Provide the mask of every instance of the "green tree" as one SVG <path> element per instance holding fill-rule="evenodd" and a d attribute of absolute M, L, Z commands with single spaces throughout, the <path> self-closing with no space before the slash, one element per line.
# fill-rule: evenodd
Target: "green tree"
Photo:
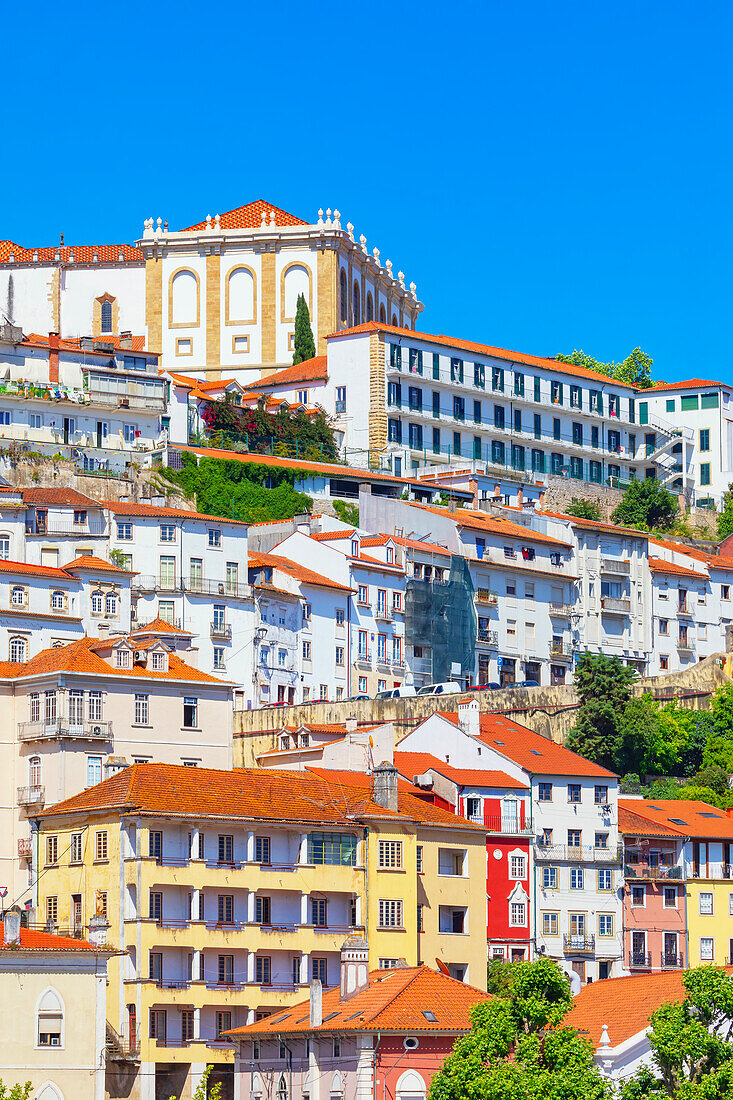
<path fill-rule="evenodd" d="M 653 364 L 653 359 L 637 347 L 623 360 L 618 363 L 599 361 L 580 350 L 575 349 L 571 355 L 557 354 L 556 359 L 561 362 L 570 363 L 607 376 L 626 384 L 639 388 L 647 389 L 653 385 L 651 371 Z"/>
<path fill-rule="evenodd" d="M 333 507 L 337 517 L 344 522 L 354 527 L 358 527 L 359 523 L 359 505 L 339 500 L 333 500 Z"/>
<path fill-rule="evenodd" d="M 430 1086 L 429 1100 L 582 1100 L 604 1100 L 612 1095 L 610 1086 L 594 1063 L 592 1045 L 571 1028 L 561 1026 L 571 1004 L 569 982 L 557 964 L 546 959 L 512 964 L 513 973 L 509 997 L 498 996 L 474 1007 L 471 1032 L 459 1039 Z"/>
<path fill-rule="evenodd" d="M 218 1083 L 214 1084 L 209 1087 L 208 1083 L 213 1067 L 209 1064 L 205 1070 L 200 1081 L 195 1090 L 192 1096 L 192 1100 L 221 1100 L 222 1084 Z M 171 1096 L 169 1100 L 176 1100 L 176 1097 Z"/>
<path fill-rule="evenodd" d="M 713 695 L 709 714 L 711 727 L 708 732 L 702 761 L 703 767 L 720 766 L 730 774 L 733 770 L 733 685 L 727 684 L 718 688 Z"/>
<path fill-rule="evenodd" d="M 197 463 L 196 457 L 189 452 L 183 452 L 181 470 L 163 469 L 161 474 L 195 500 L 200 512 L 250 522 L 262 522 L 267 520 L 292 518 L 296 514 L 310 511 L 313 503 L 310 497 L 295 490 L 293 484 L 297 473 L 296 469 L 261 466 L 237 461 L 203 457 Z M 263 482 L 266 477 L 272 487 L 264 487 Z"/>
<path fill-rule="evenodd" d="M 636 677 L 636 672 L 616 657 L 586 652 L 580 658 L 575 669 L 575 685 L 580 697 L 580 704 L 576 724 L 567 737 L 567 747 L 583 756 L 609 768 L 614 768 L 619 747 L 619 725 L 625 708 L 631 696 L 631 686 Z"/>
<path fill-rule="evenodd" d="M 733 483 L 731 483 L 724 495 L 722 511 L 717 515 L 717 534 L 719 539 L 724 539 L 733 533 Z"/>
<path fill-rule="evenodd" d="M 586 499 L 573 497 L 566 509 L 567 514 L 580 518 L 597 521 L 601 521 L 601 513 L 598 505 L 591 501 Z"/>
<path fill-rule="evenodd" d="M 17 1084 L 11 1086 L 7 1086 L 0 1080 L 0 1100 L 30 1100 L 31 1094 L 33 1090 L 31 1083 Z"/>
<path fill-rule="evenodd" d="M 662 486 L 660 482 L 653 478 L 640 480 L 636 479 L 630 482 L 622 500 L 618 505 L 612 515 L 613 522 L 619 524 L 644 530 L 657 529 L 671 529 L 678 515 L 678 504 L 675 496 Z"/>
<path fill-rule="evenodd" d="M 294 333 L 294 344 L 293 365 L 315 358 L 316 352 L 314 339 L 311 326 L 308 306 L 303 294 L 299 294 L 297 300 Z"/>
<path fill-rule="evenodd" d="M 650 1017 L 651 1028 L 648 1035 L 653 1065 L 643 1067 L 621 1089 L 621 1100 L 728 1100 L 733 1094 L 733 1045 L 730 1040 L 733 1023 L 733 980 L 721 969 L 711 966 L 703 966 L 686 972 L 683 978 L 685 996 L 682 1001 L 661 1005 Z"/>

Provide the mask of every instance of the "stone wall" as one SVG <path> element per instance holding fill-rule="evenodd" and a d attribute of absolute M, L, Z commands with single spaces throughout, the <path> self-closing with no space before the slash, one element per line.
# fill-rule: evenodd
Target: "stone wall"
<path fill-rule="evenodd" d="M 559 685 L 533 688 L 517 688 L 438 697 L 410 697 L 397 699 L 350 702 L 328 702 L 290 707 L 234 712 L 234 766 L 255 766 L 258 754 L 277 747 L 276 736 L 283 725 L 344 723 L 347 718 L 355 718 L 359 724 L 393 722 L 396 744 L 421 721 L 435 712 L 455 711 L 459 703 L 476 697 L 482 712 L 502 714 L 555 741 L 562 742 L 575 723 L 579 700 L 574 685 Z M 723 657 L 711 656 L 682 672 L 641 679 L 635 686 L 634 693 L 639 695 L 650 692 L 660 701 L 676 698 L 682 706 L 692 709 L 706 709 L 713 691 L 719 686 L 731 682 L 722 668 Z"/>
<path fill-rule="evenodd" d="M 72 460 L 41 457 L 22 456 L 16 459 L 6 461 L 2 467 L 2 476 L 13 488 L 66 488 L 73 489 L 96 500 L 126 500 L 134 502 L 150 502 L 150 498 L 165 495 L 166 505 L 192 511 L 196 509 L 195 500 L 186 498 L 169 483 L 163 480 L 153 468 L 131 469 L 122 478 L 83 474 Z"/>
<path fill-rule="evenodd" d="M 611 522 L 611 515 L 622 499 L 624 494 L 620 490 L 601 485 L 573 480 L 559 475 L 549 475 L 543 508 L 550 511 L 565 512 L 572 499 L 576 498 L 590 501 L 598 506 L 603 521 Z"/>

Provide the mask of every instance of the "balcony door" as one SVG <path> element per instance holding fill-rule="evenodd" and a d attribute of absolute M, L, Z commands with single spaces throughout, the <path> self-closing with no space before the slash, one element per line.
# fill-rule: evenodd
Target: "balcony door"
<path fill-rule="evenodd" d="M 632 954 L 632 965 L 646 965 L 646 933 L 642 931 L 634 931 L 632 934 L 631 950 Z"/>
<path fill-rule="evenodd" d="M 669 966 L 673 966 L 677 965 L 677 933 L 671 932 L 664 932 L 664 965 Z"/>

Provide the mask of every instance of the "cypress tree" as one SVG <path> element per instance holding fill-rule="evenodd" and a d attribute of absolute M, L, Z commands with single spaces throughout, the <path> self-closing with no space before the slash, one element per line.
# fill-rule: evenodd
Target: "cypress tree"
<path fill-rule="evenodd" d="M 295 322 L 293 363 L 295 365 L 315 357 L 316 353 L 315 344 L 310 321 L 309 309 L 303 294 L 299 294 L 297 302 Z"/>

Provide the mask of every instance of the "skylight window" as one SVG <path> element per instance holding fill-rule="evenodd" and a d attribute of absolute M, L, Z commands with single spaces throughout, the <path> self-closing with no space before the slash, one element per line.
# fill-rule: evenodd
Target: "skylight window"
<path fill-rule="evenodd" d="M 331 1013 L 323 1018 L 322 1022 L 324 1023 L 334 1018 L 339 1015 L 338 1011 Z"/>
<path fill-rule="evenodd" d="M 529 751 L 534 755 L 539 756 L 543 755 L 537 750 L 532 749 L 532 750 Z"/>
<path fill-rule="evenodd" d="M 426 1020 L 430 1022 L 437 1022 L 437 1017 L 433 1011 L 429 1010 L 423 1010 L 422 1013 Z"/>
<path fill-rule="evenodd" d="M 705 818 L 716 818 L 714 819 L 722 818 L 723 815 L 718 814 L 710 812 L 698 812 L 698 815 Z"/>
<path fill-rule="evenodd" d="M 357 1018 L 362 1015 L 361 1011 L 359 1011 L 347 1017 L 346 1017 L 344 1022 L 347 1022 Z"/>
<path fill-rule="evenodd" d="M 683 820 L 678 818 L 668 818 L 669 821 L 673 823 L 677 824 L 681 826 L 686 826 L 687 823 Z"/>

